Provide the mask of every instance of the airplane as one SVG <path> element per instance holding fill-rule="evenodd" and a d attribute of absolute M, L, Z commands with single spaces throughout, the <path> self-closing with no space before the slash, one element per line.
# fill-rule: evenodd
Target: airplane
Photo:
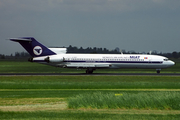
<path fill-rule="evenodd" d="M 36 40 L 32 37 L 21 37 L 19 38 L 10 38 L 9 40 L 20 43 L 32 57 L 27 61 L 34 62 L 58 67 L 67 68 L 86 69 L 86 73 L 88 74 L 92 74 L 94 70 L 99 69 L 111 68 L 114 69 L 119 68 L 117 69 L 126 68 L 131 68 L 156 69 L 157 73 L 161 73 L 160 72 L 161 69 L 170 67 L 176 64 L 172 61 L 165 57 L 157 55 L 137 54 L 122 54 L 124 53 L 118 54 L 66 54 L 66 48 L 49 48 L 43 45 Z"/>

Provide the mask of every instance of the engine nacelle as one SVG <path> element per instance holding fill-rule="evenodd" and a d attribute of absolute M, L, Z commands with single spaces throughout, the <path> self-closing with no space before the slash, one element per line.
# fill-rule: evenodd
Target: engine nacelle
<path fill-rule="evenodd" d="M 44 59 L 45 61 L 49 63 L 50 62 L 63 62 L 64 61 L 64 57 L 60 57 L 60 56 L 55 55 L 53 56 L 49 56 Z"/>

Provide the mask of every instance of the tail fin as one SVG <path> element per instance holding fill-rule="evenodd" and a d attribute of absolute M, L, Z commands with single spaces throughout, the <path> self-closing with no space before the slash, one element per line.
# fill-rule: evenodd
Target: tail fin
<path fill-rule="evenodd" d="M 37 57 L 44 56 L 53 55 L 57 54 L 55 53 L 49 49 L 48 48 L 37 41 L 32 37 L 24 37 L 20 38 L 11 38 L 10 40 L 12 41 L 19 42 L 26 50 L 32 57 Z"/>

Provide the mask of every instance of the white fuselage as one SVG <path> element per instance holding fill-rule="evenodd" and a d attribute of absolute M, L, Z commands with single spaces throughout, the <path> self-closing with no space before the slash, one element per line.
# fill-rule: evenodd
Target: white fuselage
<path fill-rule="evenodd" d="M 153 68 L 157 69 L 166 68 L 174 65 L 175 63 L 167 58 L 162 56 L 155 55 L 151 55 L 133 54 L 60 54 L 58 55 L 46 56 L 33 58 L 33 61 L 51 65 L 56 66 L 68 68 L 85 68 L 83 69 L 90 68 L 114 68 Z M 48 57 L 50 57 L 48 59 L 49 61 L 48 62 L 44 60 Z"/>

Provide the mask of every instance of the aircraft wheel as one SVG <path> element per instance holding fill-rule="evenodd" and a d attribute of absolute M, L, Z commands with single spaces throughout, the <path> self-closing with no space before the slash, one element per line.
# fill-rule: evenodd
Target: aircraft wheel
<path fill-rule="evenodd" d="M 93 70 L 86 70 L 86 74 L 92 74 L 93 72 Z"/>
<path fill-rule="evenodd" d="M 90 73 L 91 75 L 93 72 L 93 70 L 91 70 Z"/>
<path fill-rule="evenodd" d="M 158 75 L 160 72 L 160 70 L 157 70 Z"/>

